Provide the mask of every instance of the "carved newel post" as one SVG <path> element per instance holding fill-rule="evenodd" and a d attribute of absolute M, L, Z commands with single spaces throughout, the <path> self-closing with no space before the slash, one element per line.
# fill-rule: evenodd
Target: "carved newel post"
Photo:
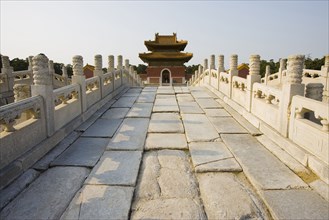
<path fill-rule="evenodd" d="M 117 69 L 120 70 L 123 68 L 123 59 L 122 55 L 118 55 L 117 60 L 118 64 L 117 65 Z"/>
<path fill-rule="evenodd" d="M 1 59 L 2 59 L 2 63 L 3 67 L 1 69 L 1 73 L 5 75 L 5 79 L 6 83 L 5 84 L 3 89 L 2 87 L 2 91 L 7 92 L 8 96 L 9 98 L 10 96 L 12 100 L 10 101 L 11 103 L 14 99 L 13 96 L 14 98 L 13 90 L 14 84 L 13 67 L 10 66 L 10 61 L 8 56 L 2 56 Z M 7 103 L 7 101 L 4 102 Z"/>
<path fill-rule="evenodd" d="M 114 70 L 114 56 L 113 55 L 109 55 L 108 58 L 108 72 L 113 72 Z"/>
<path fill-rule="evenodd" d="M 232 56 L 231 54 L 230 61 L 230 69 L 229 74 L 230 72 L 231 76 L 237 76 L 238 74 L 238 68 L 237 70 L 238 62 L 238 55 L 234 54 Z"/>
<path fill-rule="evenodd" d="M 224 72 L 225 71 L 224 66 L 224 55 L 219 55 L 218 58 L 218 77 L 220 72 Z"/>
<path fill-rule="evenodd" d="M 79 55 L 77 55 L 72 58 L 73 77 L 72 75 L 72 84 L 78 84 L 80 85 L 80 89 L 81 107 L 83 112 L 85 112 L 87 109 L 86 96 L 86 81 L 85 77 L 83 73 L 83 57 Z"/>
<path fill-rule="evenodd" d="M 325 62 L 321 69 L 322 75 L 323 75 L 325 79 L 325 83 L 324 88 L 322 101 L 328 103 L 329 103 L 329 55 L 326 55 L 325 58 Z"/>
<path fill-rule="evenodd" d="M 15 102 L 17 102 L 24 99 L 31 97 L 30 85 L 24 84 L 15 84 L 14 87 L 14 94 Z"/>
<path fill-rule="evenodd" d="M 55 133 L 54 114 L 54 108 L 55 108 L 53 95 L 53 91 L 52 76 L 49 70 L 49 61 L 47 57 L 43 54 L 38 55 L 33 57 L 32 65 L 33 75 L 33 85 L 31 85 L 31 96 L 35 96 L 39 95 L 43 97 L 44 102 L 45 106 L 45 112 L 47 127 L 47 131 L 48 137 Z"/>
<path fill-rule="evenodd" d="M 28 59 L 28 65 L 29 63 L 28 70 L 31 71 L 32 71 L 33 63 L 32 65 L 33 60 L 33 56 L 29 56 Z"/>
<path fill-rule="evenodd" d="M 280 130 L 281 134 L 286 138 L 288 134 L 288 127 L 290 115 L 290 106 L 293 96 L 298 95 L 304 96 L 305 85 L 301 84 L 302 80 L 303 71 L 305 55 L 293 55 L 288 57 L 287 74 L 286 79 L 282 87 L 282 94 L 280 108 L 280 118 L 281 116 L 280 123 L 281 123 Z"/>
<path fill-rule="evenodd" d="M 204 71 L 208 69 L 208 59 L 204 59 L 204 66 L 203 64 Z"/>
<path fill-rule="evenodd" d="M 129 68 L 129 64 L 130 66 L 129 61 L 129 59 L 125 59 L 125 67 L 124 65 L 125 70 L 127 70 L 128 72 Z"/>
<path fill-rule="evenodd" d="M 215 69 L 215 55 L 211 55 L 210 58 L 210 69 Z"/>
<path fill-rule="evenodd" d="M 264 84 L 267 85 L 268 83 L 268 79 L 271 73 L 270 70 L 270 66 L 268 65 L 266 65 L 266 68 L 264 80 Z"/>
<path fill-rule="evenodd" d="M 249 62 L 249 75 L 247 75 L 247 86 L 246 91 L 248 95 L 247 101 L 246 103 L 246 107 L 249 112 L 251 111 L 252 96 L 254 95 L 252 94 L 253 88 L 253 84 L 256 82 L 261 82 L 260 69 L 260 56 L 258 55 L 250 55 Z"/>
<path fill-rule="evenodd" d="M 94 59 L 95 67 L 94 72 L 94 76 L 99 76 L 100 78 L 103 74 L 102 65 L 102 56 L 98 54 L 99 55 L 95 55 Z"/>
<path fill-rule="evenodd" d="M 287 60 L 282 58 L 280 60 L 279 74 L 278 79 L 279 77 L 279 82 L 281 85 L 283 76 L 283 71 L 284 71 L 286 70 Z"/>
<path fill-rule="evenodd" d="M 64 79 L 65 83 L 65 85 L 69 85 L 68 74 L 67 73 L 67 69 L 65 65 L 63 63 L 61 67 L 63 68 L 61 68 L 62 70 L 62 75 Z"/>
<path fill-rule="evenodd" d="M 307 97 L 318 101 L 322 101 L 323 89 L 324 87 L 322 83 L 310 83 L 306 85 L 306 88 L 305 97 Z"/>
<path fill-rule="evenodd" d="M 200 85 L 201 79 L 200 78 L 203 74 L 203 70 L 204 70 L 203 66 L 200 64 L 199 63 L 198 70 L 198 76 L 194 78 L 194 82 L 196 80 L 198 80 L 198 85 Z"/>

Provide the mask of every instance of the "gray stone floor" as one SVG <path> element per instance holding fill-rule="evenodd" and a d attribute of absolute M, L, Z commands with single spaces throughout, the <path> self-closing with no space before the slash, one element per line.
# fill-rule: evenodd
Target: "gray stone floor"
<path fill-rule="evenodd" d="M 61 142 L 56 147 L 12 184 L 0 192 L 0 219 L 274 219 L 329 219 L 329 203 L 305 183 L 296 173 L 304 168 L 297 162 L 286 158 L 285 163 L 295 164 L 291 170 L 268 149 L 269 142 L 265 136 L 205 88 L 171 87 L 146 87 L 144 88 L 131 88 L 110 102 Z"/>

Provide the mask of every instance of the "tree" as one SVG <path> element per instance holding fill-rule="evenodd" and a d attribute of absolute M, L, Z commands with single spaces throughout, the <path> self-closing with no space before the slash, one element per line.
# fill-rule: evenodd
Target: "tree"
<path fill-rule="evenodd" d="M 14 58 L 14 59 L 10 61 L 10 65 L 12 66 L 14 71 L 16 71 L 27 70 L 29 65 L 27 59 L 26 60 L 17 58 Z"/>
<path fill-rule="evenodd" d="M 136 66 L 134 66 L 134 70 L 137 71 L 137 74 L 142 74 L 146 73 L 147 66 L 143 64 L 138 64 L 137 68 Z"/>
<path fill-rule="evenodd" d="M 324 65 L 325 59 L 325 57 L 324 57 L 321 59 L 315 58 L 313 61 L 310 55 L 308 55 L 305 59 L 305 67 L 306 69 L 321 70 L 322 65 Z"/>
<path fill-rule="evenodd" d="M 188 74 L 194 74 L 196 69 L 197 71 L 199 66 L 200 65 L 193 65 L 191 66 L 186 66 L 185 73 Z"/>
<path fill-rule="evenodd" d="M 62 66 L 65 64 L 59 63 L 54 63 L 54 70 L 56 74 L 62 75 L 63 74 L 62 71 Z"/>

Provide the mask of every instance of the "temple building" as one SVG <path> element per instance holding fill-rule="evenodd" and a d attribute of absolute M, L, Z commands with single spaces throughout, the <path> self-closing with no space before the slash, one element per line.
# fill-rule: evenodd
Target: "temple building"
<path fill-rule="evenodd" d="M 147 53 L 140 53 L 139 56 L 144 62 L 149 64 L 146 70 L 147 76 L 147 83 L 153 84 L 166 85 L 180 84 L 185 83 L 185 68 L 184 63 L 189 61 L 193 55 L 192 53 L 183 53 L 188 41 L 182 40 L 178 41 L 176 33 L 173 33 L 173 35 L 160 35 L 156 32 L 154 41 L 143 41 L 149 52 Z"/>

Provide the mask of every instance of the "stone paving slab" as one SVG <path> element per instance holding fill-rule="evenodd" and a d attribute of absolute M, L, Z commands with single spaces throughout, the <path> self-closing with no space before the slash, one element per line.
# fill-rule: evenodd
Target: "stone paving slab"
<path fill-rule="evenodd" d="M 218 108 L 223 108 L 219 103 L 212 98 L 196 98 L 196 102 L 201 106 L 201 108 L 205 109 Z"/>
<path fill-rule="evenodd" d="M 229 173 L 206 173 L 204 174 L 198 174 L 197 176 L 199 183 L 200 191 L 203 202 L 208 219 L 266 219 L 266 213 L 260 212 L 261 208 L 256 205 L 253 197 L 241 181 L 239 181 L 235 174 Z"/>
<path fill-rule="evenodd" d="M 206 92 L 207 91 L 201 90 L 192 90 L 191 92 L 192 96 L 196 99 L 201 99 L 205 98 L 208 99 L 213 97 Z"/>
<path fill-rule="evenodd" d="M 137 98 L 137 96 L 132 96 L 134 97 L 122 97 L 117 100 L 112 106 L 112 108 L 128 108 L 132 107 L 134 103 Z"/>
<path fill-rule="evenodd" d="M 223 142 L 194 142 L 189 144 L 189 148 L 193 164 L 196 172 L 227 172 L 225 171 L 234 172 L 238 172 L 243 170 L 233 157 L 233 156 L 227 148 Z"/>
<path fill-rule="evenodd" d="M 184 128 L 181 120 L 179 114 L 175 113 L 153 113 L 151 117 L 150 124 L 149 122 L 148 132 L 159 133 L 184 133 Z"/>
<path fill-rule="evenodd" d="M 182 114 L 182 119 L 184 124 L 187 140 L 189 142 L 211 141 L 216 139 L 220 137 L 216 130 L 208 119 L 204 114 Z"/>
<path fill-rule="evenodd" d="M 199 106 L 196 102 L 192 101 L 194 102 L 178 102 L 180 110 L 180 113 L 183 114 L 204 114 L 204 112 Z"/>
<path fill-rule="evenodd" d="M 208 117 L 209 121 L 213 124 L 216 129 L 220 134 L 227 133 L 248 133 L 248 131 L 246 130 L 237 122 L 231 117 Z"/>
<path fill-rule="evenodd" d="M 76 127 L 75 131 L 82 132 L 86 131 L 101 115 L 100 113 L 98 114 L 94 114 L 88 119 L 77 128 Z"/>
<path fill-rule="evenodd" d="M 274 219 L 329 219 L 329 203 L 313 191 L 307 190 L 268 190 L 261 193 Z"/>
<path fill-rule="evenodd" d="M 103 155 L 100 160 L 91 172 L 89 176 L 85 182 L 85 184 L 94 185 L 112 185 L 131 186 L 135 186 L 140 163 L 142 155 L 142 151 L 106 151 Z"/>
<path fill-rule="evenodd" d="M 146 139 L 145 148 L 145 150 L 167 149 L 188 149 L 187 144 L 186 138 L 184 134 L 180 134 L 162 133 L 149 133 Z"/>
<path fill-rule="evenodd" d="M 157 92 L 157 94 L 175 94 L 175 92 L 173 88 L 174 87 L 169 87 L 169 86 L 167 87 L 158 87 Z"/>
<path fill-rule="evenodd" d="M 191 94 L 177 94 L 176 97 L 178 102 L 193 102 L 195 101 Z"/>
<path fill-rule="evenodd" d="M 111 108 L 105 112 L 101 117 L 101 118 L 108 119 L 121 119 L 125 118 L 126 114 L 129 112 L 130 108 Z"/>
<path fill-rule="evenodd" d="M 85 185 L 76 195 L 62 216 L 60 220 L 73 219 L 128 219 L 134 188 L 132 187 L 108 186 L 100 185 Z"/>
<path fill-rule="evenodd" d="M 203 109 L 203 110 L 208 117 L 231 117 L 231 115 L 224 109 L 219 108 L 216 108 L 212 109 Z"/>
<path fill-rule="evenodd" d="M 169 198 L 167 199 L 165 198 L 163 199 L 147 200 L 138 202 L 133 211 L 131 215 L 131 219 L 198 219 L 202 220 L 207 218 L 206 217 L 202 209 L 202 205 L 194 201 L 186 198 Z"/>
<path fill-rule="evenodd" d="M 24 189 L 37 178 L 40 174 L 41 173 L 33 169 L 29 169 L 24 173 L 7 187 L 4 189 L 0 191 L 0 210 L 2 209 L 11 201 Z"/>
<path fill-rule="evenodd" d="M 176 96 L 173 94 L 174 95 L 161 94 L 157 94 L 156 97 L 156 99 L 171 99 L 176 100 Z"/>
<path fill-rule="evenodd" d="M 79 132 L 74 132 L 76 131 L 72 132 L 66 137 L 49 152 L 41 159 L 36 163 L 33 166 L 34 169 L 39 170 L 46 170 L 48 169 L 51 162 L 53 161 L 70 146 L 74 141 L 78 139 L 78 137 L 82 134 Z"/>
<path fill-rule="evenodd" d="M 143 92 L 156 92 L 158 88 L 156 87 L 144 87 L 142 91 Z"/>
<path fill-rule="evenodd" d="M 120 125 L 122 121 L 122 119 L 107 119 L 99 118 L 101 119 L 97 119 L 95 123 L 86 130 L 81 136 L 86 137 L 112 137 Z"/>
<path fill-rule="evenodd" d="M 79 166 L 94 167 L 97 162 L 103 153 L 110 139 L 108 138 L 80 138 L 75 142 L 63 153 L 51 163 L 51 166 Z"/>
<path fill-rule="evenodd" d="M 81 187 L 86 177 L 89 173 L 89 169 L 81 167 L 55 167 L 46 171 L 38 178 L 25 190 L 20 194 L 10 203 L 4 208 L 0 214 L 0 219 L 59 219 L 60 217 L 75 194 Z"/>
<path fill-rule="evenodd" d="M 154 103 L 156 95 L 155 96 L 155 92 L 145 92 L 143 91 L 139 96 L 137 100 L 136 101 L 136 102 L 141 103 Z"/>
<path fill-rule="evenodd" d="M 106 149 L 109 150 L 141 150 L 143 149 L 147 131 L 150 119 L 144 118 L 126 118 L 122 123 L 120 127 L 115 135 L 111 140 L 108 145 Z"/>
<path fill-rule="evenodd" d="M 131 117 L 146 118 L 150 118 L 152 112 L 153 104 L 154 103 L 135 103 L 132 107 L 128 113 L 126 117 Z"/>
<path fill-rule="evenodd" d="M 309 187 L 295 174 L 287 167 L 277 158 L 266 149 L 253 137 L 248 134 L 222 134 L 221 136 L 224 142 L 228 147 L 234 155 L 237 160 L 242 167 L 244 172 L 253 185 L 258 189 L 280 189 L 303 188 Z"/>
<path fill-rule="evenodd" d="M 158 99 L 158 97 L 155 101 L 153 109 L 153 112 L 179 112 L 178 104 L 177 103 L 176 99 Z"/>

